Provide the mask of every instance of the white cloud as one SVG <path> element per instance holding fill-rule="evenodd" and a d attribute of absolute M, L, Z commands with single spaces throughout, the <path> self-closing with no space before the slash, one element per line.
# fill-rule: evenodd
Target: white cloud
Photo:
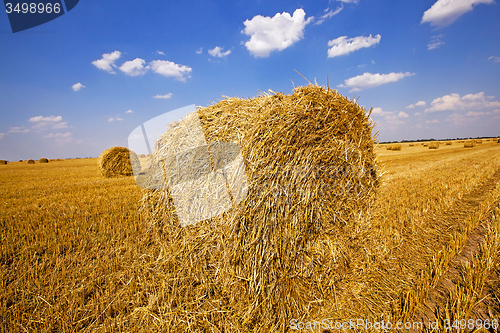
<path fill-rule="evenodd" d="M 109 122 L 122 121 L 123 121 L 123 119 L 118 117 L 116 118 L 111 117 L 111 119 L 110 117 L 107 121 Z"/>
<path fill-rule="evenodd" d="M 203 50 L 202 46 L 199 50 L 196 50 L 197 55 L 198 54 L 201 54 Z"/>
<path fill-rule="evenodd" d="M 26 129 L 23 125 L 22 127 L 11 127 L 9 131 L 7 132 L 10 133 L 26 133 L 30 131 L 30 129 Z"/>
<path fill-rule="evenodd" d="M 435 49 L 444 44 L 446 43 L 441 39 L 445 36 L 442 34 L 439 35 L 435 36 L 432 36 L 430 41 L 428 45 L 427 44 L 427 49 L 430 50 Z"/>
<path fill-rule="evenodd" d="M 344 3 L 358 3 L 359 0 L 337 0 Z"/>
<path fill-rule="evenodd" d="M 87 87 L 85 86 L 84 85 L 80 83 L 77 83 L 73 85 L 72 88 L 75 92 L 80 90 L 81 89 Z"/>
<path fill-rule="evenodd" d="M 112 67 L 117 67 L 114 64 L 115 61 L 120 58 L 121 54 L 122 53 L 118 51 L 114 51 L 114 52 L 106 54 L 103 54 L 102 59 L 96 60 L 92 62 L 93 65 L 102 70 L 106 71 L 110 73 L 115 74 Z"/>
<path fill-rule="evenodd" d="M 37 116 L 29 119 L 29 123 L 30 122 L 35 124 L 31 127 L 37 130 L 56 129 L 60 129 L 67 128 L 67 122 L 63 122 L 62 120 L 62 116 L 53 116 L 45 117 L 41 116 Z"/>
<path fill-rule="evenodd" d="M 427 120 L 426 123 L 427 124 L 434 124 L 439 123 L 439 120 L 435 119 L 431 120 Z"/>
<path fill-rule="evenodd" d="M 175 77 L 177 80 L 185 82 L 186 78 L 185 76 L 192 72 L 192 68 L 187 66 L 176 64 L 174 62 L 163 60 L 155 60 L 149 63 L 152 70 L 157 73 L 163 75 L 167 77 Z"/>
<path fill-rule="evenodd" d="M 6 133 L 0 133 L 0 139 L 1 139 L 7 135 Z"/>
<path fill-rule="evenodd" d="M 425 107 L 426 106 L 426 102 L 424 101 L 420 101 L 414 104 L 411 104 L 405 107 L 408 109 L 412 109 L 416 107 L 417 106 Z"/>
<path fill-rule="evenodd" d="M 133 111 L 129 109 L 130 110 L 128 110 L 124 113 L 131 114 L 135 112 Z"/>
<path fill-rule="evenodd" d="M 421 112 L 418 112 L 414 113 L 414 116 L 420 116 L 423 114 Z"/>
<path fill-rule="evenodd" d="M 225 57 L 231 53 L 231 50 L 225 51 L 227 52 L 222 52 L 223 48 L 217 46 L 213 49 L 208 51 L 209 54 L 214 57 L 221 57 L 219 58 Z"/>
<path fill-rule="evenodd" d="M 500 62 L 500 57 L 496 56 L 491 56 L 488 58 L 488 60 L 492 60 L 496 63 Z"/>
<path fill-rule="evenodd" d="M 347 36 L 342 36 L 335 39 L 329 41 L 327 45 L 331 47 L 328 50 L 328 58 L 332 58 L 338 56 L 345 55 L 363 48 L 367 48 L 374 45 L 379 43 L 381 39 L 381 35 L 379 34 L 374 37 L 370 34 L 368 37 L 360 36 L 352 38 L 347 38 Z"/>
<path fill-rule="evenodd" d="M 317 22 L 316 21 L 315 25 L 319 25 L 323 23 L 325 20 L 330 18 L 336 15 L 342 11 L 343 9 L 343 4 L 341 4 L 341 6 L 334 10 L 332 10 L 329 8 L 328 8 L 324 10 L 325 14 L 321 16 Z"/>
<path fill-rule="evenodd" d="M 375 118 L 380 118 L 384 119 L 386 124 L 393 126 L 404 124 L 404 121 L 401 120 L 409 117 L 409 115 L 404 112 L 386 111 L 379 107 L 375 108 L 373 108 L 371 115 Z"/>
<path fill-rule="evenodd" d="M 255 16 L 250 20 L 244 21 L 245 28 L 242 32 L 251 37 L 244 45 L 254 57 L 268 57 L 272 51 L 279 51 L 284 50 L 303 38 L 305 26 L 311 22 L 314 18 L 310 16 L 306 21 L 305 17 L 306 13 L 303 9 L 296 9 L 292 16 L 286 12 L 278 13 L 273 17 L 266 17 L 259 15 Z"/>
<path fill-rule="evenodd" d="M 153 96 L 153 98 L 160 99 L 168 99 L 172 97 L 173 95 L 172 93 L 168 93 L 164 95 L 158 95 L 160 94 Z"/>
<path fill-rule="evenodd" d="M 474 6 L 482 3 L 487 4 L 491 4 L 495 2 L 492 0 L 437 0 L 428 10 L 424 12 L 421 22 L 421 24 L 429 22 L 433 26 L 440 28 L 451 24 L 462 15 L 467 12 L 472 11 Z"/>
<path fill-rule="evenodd" d="M 490 101 L 495 98 L 492 96 L 485 97 L 483 92 L 475 94 L 468 94 L 462 97 L 458 94 L 454 93 L 447 95 L 434 99 L 431 103 L 431 107 L 425 109 L 425 112 L 434 112 L 454 110 L 473 109 L 491 108 L 495 108 L 500 107 L 500 101 Z"/>
<path fill-rule="evenodd" d="M 127 75 L 131 76 L 135 76 L 144 75 L 147 71 L 149 68 L 149 66 L 144 67 L 145 61 L 145 60 L 138 58 L 135 59 L 130 61 L 127 61 L 120 66 L 119 69 Z"/>
<path fill-rule="evenodd" d="M 53 138 L 51 137 L 58 138 L 68 138 L 74 135 L 72 134 L 74 133 L 68 132 L 64 133 L 50 133 L 47 135 L 43 137 L 46 138 Z"/>
<path fill-rule="evenodd" d="M 344 84 L 339 85 L 339 87 L 343 87 L 352 88 L 349 92 L 354 92 L 359 91 L 363 89 L 375 87 L 381 85 L 392 82 L 395 82 L 402 79 L 407 76 L 411 76 L 415 74 L 407 72 L 405 73 L 399 72 L 401 73 L 378 74 L 366 73 L 365 74 L 350 78 L 344 81 Z"/>
<path fill-rule="evenodd" d="M 161 51 L 157 51 L 157 54 L 161 55 L 165 55 L 165 53 Z"/>

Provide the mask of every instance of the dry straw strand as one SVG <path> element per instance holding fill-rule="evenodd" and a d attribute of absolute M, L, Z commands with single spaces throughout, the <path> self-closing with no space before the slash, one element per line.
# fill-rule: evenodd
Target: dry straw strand
<path fill-rule="evenodd" d="M 98 168 L 102 176 L 109 178 L 112 177 L 129 176 L 133 176 L 133 170 L 132 166 L 136 167 L 136 166 L 140 165 L 137 155 L 132 151 L 125 147 L 112 147 L 102 152 L 98 159 Z"/>
<path fill-rule="evenodd" d="M 181 315 L 187 311 L 195 314 L 213 310 L 214 303 L 209 299 L 218 300 L 218 311 L 228 311 L 246 330 L 283 331 L 288 327 L 289 319 L 304 316 L 321 304 L 316 302 L 333 292 L 331 280 L 341 269 L 327 249 L 336 247 L 360 230 L 367 228 L 367 215 L 372 204 L 379 181 L 375 163 L 373 125 L 365 109 L 333 90 L 311 84 L 305 87 L 296 87 L 291 95 L 280 93 L 264 94 L 252 99 L 227 98 L 213 105 L 196 110 L 209 147 L 213 143 L 235 143 L 240 147 L 244 162 L 248 189 L 246 197 L 228 212 L 184 228 L 180 226 L 164 175 L 172 162 L 178 164 L 185 151 L 171 152 L 167 144 L 177 132 L 168 132 L 158 140 L 150 161 L 145 184 L 156 183 L 156 189 L 144 189 L 141 210 L 160 233 L 158 237 L 166 256 L 171 262 L 173 281 L 182 280 L 183 284 L 164 302 L 170 305 L 169 311 Z M 218 161 L 205 162 L 205 168 L 214 168 Z M 204 158 L 195 156 L 197 163 Z M 165 159 L 170 154 L 176 158 Z"/>

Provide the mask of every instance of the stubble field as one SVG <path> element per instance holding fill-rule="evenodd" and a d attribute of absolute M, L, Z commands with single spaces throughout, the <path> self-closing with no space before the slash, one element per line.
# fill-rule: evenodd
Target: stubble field
<path fill-rule="evenodd" d="M 251 330 L 241 324 L 228 308 L 218 307 L 216 300 L 220 295 L 206 295 L 207 301 L 213 301 L 213 312 L 198 313 L 190 310 L 188 305 L 165 303 L 166 296 L 178 282 L 169 273 L 169 256 L 173 255 L 155 229 L 138 211 L 141 189 L 136 186 L 132 177 L 105 179 L 97 174 L 96 159 L 79 159 L 30 165 L 18 161 L 0 166 L 0 326 L 2 332 L 66 332 L 169 331 L 226 332 Z M 349 243 L 339 244 L 337 274 L 324 298 L 310 305 L 310 311 L 295 319 L 296 326 L 319 321 L 330 323 L 361 319 L 374 322 L 439 322 L 442 329 L 450 321 L 450 331 L 473 331 L 487 321 L 500 320 L 500 143 L 485 140 L 471 149 L 463 148 L 463 143 L 443 144 L 437 149 L 429 149 L 418 143 L 411 147 L 406 143 L 401 144 L 401 150 L 388 150 L 381 144 L 376 151 L 383 175 L 369 227 L 354 232 Z M 475 319 L 473 327 L 459 328 L 460 320 Z M 250 329 L 257 332 L 261 329 L 257 323 Z M 377 331 L 362 326 L 358 331 Z M 315 326 L 315 331 L 322 331 L 323 327 Z"/>

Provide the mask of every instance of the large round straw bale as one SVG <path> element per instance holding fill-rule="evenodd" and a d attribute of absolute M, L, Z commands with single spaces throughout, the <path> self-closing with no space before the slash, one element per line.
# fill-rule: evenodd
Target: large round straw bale
<path fill-rule="evenodd" d="M 49 160 L 46 158 L 41 158 L 40 160 L 39 158 L 39 163 L 49 163 Z"/>
<path fill-rule="evenodd" d="M 339 247 L 369 228 L 369 213 L 379 182 L 375 161 L 373 129 L 367 110 L 333 90 L 314 85 L 295 88 L 291 96 L 280 93 L 265 94 L 253 99 L 226 98 L 218 103 L 196 111 L 207 143 L 213 156 L 215 143 L 231 143 L 240 147 L 243 159 L 248 192 L 245 197 L 230 210 L 201 222 L 183 228 L 179 226 L 179 217 L 166 179 L 159 188 L 144 190 L 140 208 L 161 233 L 162 248 L 171 268 L 166 284 L 174 283 L 177 287 L 168 295 L 169 312 L 186 321 L 198 320 L 185 313 L 211 313 L 211 322 L 237 320 L 231 324 L 250 330 L 260 327 L 270 331 L 286 329 L 290 318 L 298 318 L 317 305 L 316 301 L 332 295 L 333 276 L 346 269 L 336 255 L 341 251 L 346 256 L 346 247 L 339 251 Z M 146 176 L 157 181 L 167 169 L 185 155 L 185 151 L 178 152 L 172 160 L 164 158 L 173 134 L 168 131 L 157 142 Z M 220 315 L 211 307 L 217 303 L 221 314 L 230 309 L 231 316 Z M 209 170 L 219 163 L 212 157 L 205 167 Z"/>
<path fill-rule="evenodd" d="M 136 154 L 132 151 L 125 147 L 112 147 L 102 152 L 98 159 L 98 168 L 100 172 L 103 176 L 108 178 L 113 177 L 128 176 L 132 176 L 133 172 L 132 165 L 136 165 L 140 163 Z"/>
<path fill-rule="evenodd" d="M 8 162 L 5 160 L 0 160 L 0 165 L 6 165 Z"/>
<path fill-rule="evenodd" d="M 482 144 L 483 142 L 483 140 L 481 139 L 476 139 L 475 142 L 476 140 L 476 144 Z"/>
<path fill-rule="evenodd" d="M 30 159 L 26 162 L 29 164 L 35 164 L 35 161 L 32 159 Z"/>

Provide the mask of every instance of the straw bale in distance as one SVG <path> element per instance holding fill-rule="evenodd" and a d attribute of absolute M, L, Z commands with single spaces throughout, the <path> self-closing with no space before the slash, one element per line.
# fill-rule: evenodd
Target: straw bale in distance
<path fill-rule="evenodd" d="M 164 252 L 170 261 L 172 281 L 183 281 L 165 304 L 171 304 L 168 310 L 173 313 L 214 313 L 213 322 L 237 318 L 249 331 L 258 326 L 268 331 L 285 331 L 291 318 L 299 318 L 315 306 L 322 307 L 315 301 L 333 294 L 331 279 L 341 269 L 330 249 L 347 240 L 358 230 L 364 230 L 369 222 L 365 218 L 374 199 L 379 182 L 375 161 L 373 129 L 367 110 L 333 90 L 314 85 L 295 88 L 291 96 L 280 93 L 267 94 L 251 99 L 227 98 L 215 104 L 197 111 L 207 144 L 216 143 L 235 143 L 240 147 L 244 162 L 248 189 L 246 197 L 229 211 L 199 223 L 181 228 L 168 187 L 144 190 L 140 209 L 160 232 Z M 158 140 L 150 161 L 147 178 L 162 178 L 164 163 L 163 156 L 171 136 L 168 132 Z M 218 309 L 225 313 L 228 308 L 230 317 L 214 312 L 213 304 L 219 304 Z"/>
<path fill-rule="evenodd" d="M 483 140 L 481 139 L 476 139 L 475 142 L 476 140 L 476 144 L 482 144 L 483 142 Z"/>
<path fill-rule="evenodd" d="M 429 145 L 429 149 L 438 149 L 439 147 L 439 142 L 430 142 Z"/>
<path fill-rule="evenodd" d="M 497 141 L 497 143 L 500 143 L 500 138 L 498 138 Z"/>
<path fill-rule="evenodd" d="M 129 176 L 133 176 L 133 167 L 140 165 L 137 155 L 132 151 L 125 147 L 112 147 L 102 152 L 98 160 L 98 168 L 100 172 L 103 176 L 108 178 L 112 177 Z"/>
<path fill-rule="evenodd" d="M 414 147 L 414 143 L 410 143 L 409 146 L 410 147 Z"/>
<path fill-rule="evenodd" d="M 0 165 L 6 165 L 8 162 L 5 160 L 0 160 Z"/>
<path fill-rule="evenodd" d="M 26 162 L 29 164 L 35 164 L 35 161 L 32 159 L 30 159 Z"/>
<path fill-rule="evenodd" d="M 37 162 L 42 163 L 49 163 L 49 160 L 46 158 L 42 158 Z"/>
<path fill-rule="evenodd" d="M 446 141 L 446 145 L 452 145 L 452 141 Z"/>
<path fill-rule="evenodd" d="M 396 151 L 400 151 L 402 147 L 401 144 L 397 143 L 398 144 L 392 144 L 391 146 L 391 150 Z"/>
<path fill-rule="evenodd" d="M 466 140 L 464 143 L 464 148 L 470 148 L 475 147 L 475 144 L 476 146 L 475 140 Z"/>
<path fill-rule="evenodd" d="M 422 143 L 423 147 L 428 147 L 428 143 L 423 143 L 423 145 Z"/>

